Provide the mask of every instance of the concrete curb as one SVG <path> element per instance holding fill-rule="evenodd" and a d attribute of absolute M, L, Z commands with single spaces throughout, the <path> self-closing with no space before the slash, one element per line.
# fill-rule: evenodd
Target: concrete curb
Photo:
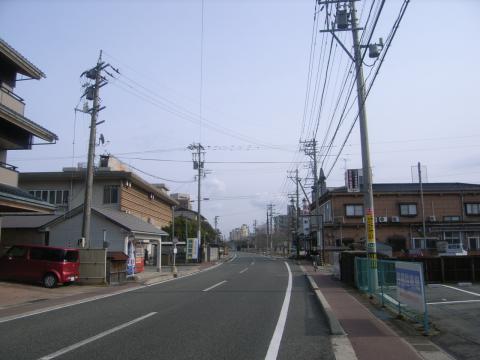
<path fill-rule="evenodd" d="M 329 325 L 331 335 L 346 335 L 346 333 L 336 317 L 333 312 L 330 305 L 317 285 L 314 280 L 311 276 L 306 274 L 306 276 L 312 289 L 316 295 L 317 298 L 320 303 Z"/>
<path fill-rule="evenodd" d="M 336 317 L 330 305 L 312 277 L 308 275 L 304 267 L 300 265 L 301 270 L 305 275 L 320 304 L 327 319 L 331 335 L 330 340 L 335 359 L 338 360 L 358 360 L 357 356 L 346 333 Z"/>

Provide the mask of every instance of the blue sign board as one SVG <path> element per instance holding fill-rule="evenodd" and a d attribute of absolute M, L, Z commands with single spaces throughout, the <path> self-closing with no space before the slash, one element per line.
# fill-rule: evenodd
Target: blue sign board
<path fill-rule="evenodd" d="M 425 312 L 425 301 L 424 284 L 422 264 L 421 263 L 399 262 L 395 262 L 397 292 L 398 300 L 421 312 Z"/>

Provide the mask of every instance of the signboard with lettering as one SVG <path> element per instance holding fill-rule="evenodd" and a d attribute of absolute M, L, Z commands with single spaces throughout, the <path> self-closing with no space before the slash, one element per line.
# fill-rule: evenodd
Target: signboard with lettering
<path fill-rule="evenodd" d="M 360 170 L 362 169 L 348 169 L 345 174 L 346 180 L 347 191 L 350 192 L 360 192 Z"/>
<path fill-rule="evenodd" d="M 189 238 L 187 239 L 187 243 L 186 252 L 187 260 L 194 260 L 198 259 L 198 245 L 199 243 L 197 238 Z"/>
<path fill-rule="evenodd" d="M 404 303 L 413 308 L 421 312 L 425 312 L 425 301 L 424 284 L 422 264 L 413 262 L 396 262 L 395 265 L 396 274 L 397 294 L 398 300 L 402 303 Z"/>

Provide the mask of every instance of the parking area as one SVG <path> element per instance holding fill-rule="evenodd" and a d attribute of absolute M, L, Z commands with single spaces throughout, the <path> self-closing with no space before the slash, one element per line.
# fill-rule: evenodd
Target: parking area
<path fill-rule="evenodd" d="M 480 352 L 480 284 L 463 284 L 431 284 L 426 287 L 426 294 L 429 314 L 432 321 L 439 330 L 439 334 L 433 337 L 433 341 L 455 357 L 456 359 L 463 360 L 478 359 Z"/>

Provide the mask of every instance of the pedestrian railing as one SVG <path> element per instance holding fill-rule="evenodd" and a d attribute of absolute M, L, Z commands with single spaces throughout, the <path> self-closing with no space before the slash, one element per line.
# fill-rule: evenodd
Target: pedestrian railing
<path fill-rule="evenodd" d="M 366 258 L 355 257 L 355 284 L 360 291 L 367 293 L 374 297 L 384 306 L 389 308 L 395 312 L 400 316 L 406 317 L 423 325 L 424 331 L 427 335 L 429 330 L 428 317 L 428 311 L 425 296 L 423 274 L 423 265 L 420 263 L 386 260 L 377 260 L 373 261 Z"/>

